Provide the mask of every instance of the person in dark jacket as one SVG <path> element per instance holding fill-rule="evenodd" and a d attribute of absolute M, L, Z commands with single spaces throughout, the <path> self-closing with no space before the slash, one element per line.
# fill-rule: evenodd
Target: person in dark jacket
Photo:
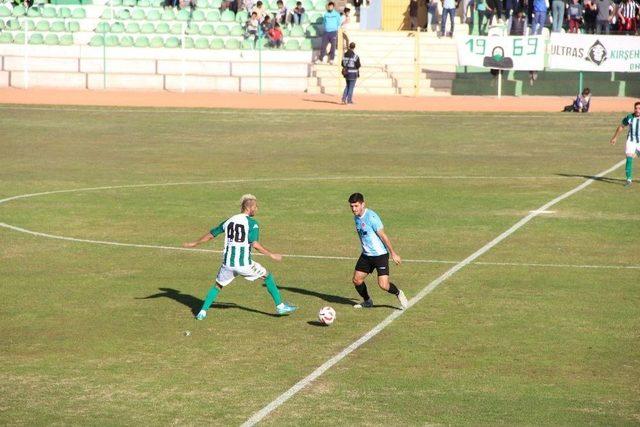
<path fill-rule="evenodd" d="M 342 75 L 344 76 L 346 85 L 343 93 L 342 100 L 342 104 L 353 104 L 353 94 L 357 78 L 359 77 L 359 69 L 361 65 L 359 57 L 354 51 L 356 44 L 352 41 L 349 45 L 349 49 L 345 52 L 342 61 Z"/>
<path fill-rule="evenodd" d="M 585 88 L 582 93 L 578 95 L 571 105 L 565 106 L 563 112 L 580 112 L 585 113 L 589 111 L 590 105 L 591 93 L 589 88 Z"/>

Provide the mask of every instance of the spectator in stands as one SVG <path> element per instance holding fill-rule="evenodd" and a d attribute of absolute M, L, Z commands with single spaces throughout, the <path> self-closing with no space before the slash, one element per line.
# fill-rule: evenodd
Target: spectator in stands
<path fill-rule="evenodd" d="M 566 5 L 565 0 L 552 0 L 551 7 L 552 5 L 552 32 L 560 32 L 562 28 L 564 20 L 565 11 Z"/>
<path fill-rule="evenodd" d="M 595 34 L 596 29 L 597 7 L 594 0 L 584 0 L 584 27 L 585 33 L 590 34 Z"/>
<path fill-rule="evenodd" d="M 541 35 L 547 19 L 547 12 L 548 12 L 546 0 L 533 0 L 533 10 L 535 18 L 533 24 L 533 28 L 532 33 L 535 35 Z"/>
<path fill-rule="evenodd" d="M 618 29 L 619 32 L 628 35 L 632 35 L 636 34 L 637 24 L 638 4 L 633 0 L 624 0 L 617 6 Z"/>
<path fill-rule="evenodd" d="M 235 13 L 237 13 L 237 4 L 236 0 L 222 0 L 220 6 L 220 11 L 222 12 L 228 9 L 229 9 Z"/>
<path fill-rule="evenodd" d="M 494 17 L 497 25 L 503 22 L 502 19 L 503 14 L 502 5 L 502 0 L 487 0 L 487 8 L 492 13 L 488 17 L 488 24 L 491 25 Z"/>
<path fill-rule="evenodd" d="M 569 6 L 568 10 L 569 20 L 569 33 L 578 33 L 581 26 L 582 25 L 584 9 L 582 4 L 580 4 L 578 0 L 572 0 L 572 2 Z"/>
<path fill-rule="evenodd" d="M 525 30 L 527 26 L 524 10 L 520 9 L 515 16 L 511 23 L 511 26 L 509 31 L 509 35 L 516 36 L 521 36 L 525 34 Z"/>
<path fill-rule="evenodd" d="M 589 111 L 591 94 L 589 88 L 585 88 L 582 93 L 578 95 L 571 105 L 565 106 L 563 112 L 580 112 L 585 113 Z"/>
<path fill-rule="evenodd" d="M 474 10 L 475 0 L 462 0 L 463 5 L 462 10 L 462 22 L 469 26 L 469 34 L 472 34 L 474 22 Z"/>
<path fill-rule="evenodd" d="M 327 48 L 330 44 L 330 50 L 328 56 L 329 63 L 333 64 L 335 56 L 337 34 L 342 22 L 342 18 L 338 12 L 334 8 L 334 4 L 331 0 L 326 6 L 327 10 L 323 16 L 323 22 L 324 32 L 322 38 L 321 50 L 318 58 L 318 62 L 322 62 L 323 58 L 327 53 Z"/>
<path fill-rule="evenodd" d="M 245 9 L 250 15 L 255 5 L 255 0 L 242 0 Z"/>
<path fill-rule="evenodd" d="M 359 56 L 354 52 L 356 46 L 353 42 L 349 44 L 349 49 L 344 53 L 342 61 L 342 74 L 345 79 L 345 88 L 342 97 L 342 104 L 353 104 L 353 95 L 356 81 L 359 76 L 359 69 L 361 66 Z"/>
<path fill-rule="evenodd" d="M 477 12 L 478 16 L 478 35 L 482 35 L 486 34 L 486 29 L 484 26 L 484 22 L 486 18 L 487 25 L 490 21 L 491 15 L 491 11 L 489 10 L 485 0 L 477 0 L 476 7 Z"/>
<path fill-rule="evenodd" d="M 302 19 L 304 15 L 305 11 L 304 7 L 302 5 L 301 1 L 297 1 L 295 7 L 292 12 L 291 16 L 291 20 L 293 25 L 299 25 L 302 23 Z"/>
<path fill-rule="evenodd" d="M 348 49 L 349 43 L 349 37 L 347 33 L 348 27 L 350 23 L 350 10 L 347 6 L 343 10 L 341 28 L 342 28 L 343 38 L 343 51 Z"/>
<path fill-rule="evenodd" d="M 413 31 L 418 27 L 418 0 L 410 0 L 409 5 L 410 28 L 412 32 Z"/>
<path fill-rule="evenodd" d="M 260 23 L 257 16 L 257 12 L 252 12 L 250 16 L 245 25 L 245 40 L 253 36 L 254 42 L 254 46 L 258 36 L 258 32 Z"/>
<path fill-rule="evenodd" d="M 188 7 L 189 8 L 193 10 L 195 9 L 197 4 L 197 0 L 179 0 L 179 9 L 184 9 Z"/>
<path fill-rule="evenodd" d="M 438 5 L 437 0 L 426 0 L 427 4 L 427 8 L 426 9 L 427 13 L 424 30 L 427 31 L 429 26 L 432 32 L 437 32 L 438 16 Z"/>
<path fill-rule="evenodd" d="M 595 0 L 597 8 L 596 25 L 596 34 L 610 34 L 610 26 L 613 15 L 612 13 L 613 9 L 613 4 L 611 0 Z"/>
<path fill-rule="evenodd" d="M 260 35 L 266 35 L 271 28 L 273 27 L 270 15 L 266 14 L 265 14 L 262 21 L 260 24 L 261 33 L 258 34 Z"/>
<path fill-rule="evenodd" d="M 443 11 L 441 19 L 441 26 L 440 35 L 441 37 L 446 36 L 453 37 L 454 30 L 455 24 L 455 14 L 457 6 L 456 0 L 442 0 L 443 6 Z M 451 30 L 449 33 L 445 33 L 446 27 L 446 22 L 449 15 L 451 23 Z"/>
<path fill-rule="evenodd" d="M 267 34 L 269 41 L 269 46 L 277 48 L 281 48 L 283 43 L 283 34 L 280 27 L 280 23 L 276 22 L 273 27 L 268 30 Z"/>
<path fill-rule="evenodd" d="M 257 15 L 259 22 L 262 22 L 265 17 L 268 16 L 267 11 L 263 4 L 262 0 L 258 0 L 256 4 L 253 8 L 251 12 L 255 12 Z"/>
<path fill-rule="evenodd" d="M 277 3 L 277 9 L 274 15 L 275 21 L 277 23 L 283 25 L 287 23 L 288 10 L 286 6 L 284 4 L 282 0 L 278 0 Z"/>
<path fill-rule="evenodd" d="M 360 9 L 363 3 L 363 0 L 353 0 L 353 5 L 355 9 L 355 15 L 358 16 L 360 15 Z"/>

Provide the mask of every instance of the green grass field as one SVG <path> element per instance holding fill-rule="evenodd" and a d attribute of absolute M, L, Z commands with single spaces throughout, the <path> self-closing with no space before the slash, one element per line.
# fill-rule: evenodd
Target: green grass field
<path fill-rule="evenodd" d="M 367 281 L 377 308 L 353 310 L 357 295 L 350 281 L 359 246 L 346 198 L 360 190 L 385 222 L 385 229 L 405 263 L 392 269 L 392 278 L 410 298 L 443 273 L 496 237 L 529 213 L 623 159 L 623 137 L 616 148 L 607 143 L 622 114 L 559 115 L 555 114 L 355 113 L 4 107 L 0 108 L 0 199 L 27 194 L 98 187 L 110 188 L 53 193 L 1 202 L 0 222 L 34 232 L 79 239 L 173 247 L 198 237 L 237 211 L 239 196 L 250 191 L 260 199 L 261 243 L 288 256 L 280 263 L 256 258 L 275 274 L 285 299 L 301 307 L 289 317 L 275 317 L 271 300 L 263 285 L 238 279 L 221 293 L 205 322 L 192 319 L 218 271 L 219 253 L 98 244 L 56 239 L 0 227 L 0 424 L 153 425 L 238 425 L 398 309 L 397 300 Z M 264 419 L 266 425 L 585 425 L 639 425 L 640 419 L 640 184 L 624 190 L 622 167 L 540 215 L 438 287 L 380 333 Z M 327 304 L 337 309 L 337 321 L 330 327 L 316 326 L 316 313 Z M 204 249 L 220 250 L 218 239 Z"/>

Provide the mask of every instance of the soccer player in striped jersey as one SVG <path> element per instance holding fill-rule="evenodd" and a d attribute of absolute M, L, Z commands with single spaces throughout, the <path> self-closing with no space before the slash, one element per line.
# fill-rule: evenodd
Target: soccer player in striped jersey
<path fill-rule="evenodd" d="M 626 158 L 626 165 L 625 169 L 626 173 L 626 182 L 625 187 L 630 187 L 632 183 L 633 159 L 638 157 L 640 154 L 640 100 L 634 104 L 634 112 L 628 115 L 623 119 L 621 124 L 617 128 L 610 142 L 614 146 L 618 136 L 626 126 L 629 128 L 625 150 Z"/>
<path fill-rule="evenodd" d="M 213 303 L 221 290 L 232 282 L 236 276 L 241 276 L 250 281 L 254 281 L 260 279 L 264 280 L 268 291 L 273 299 L 278 314 L 283 315 L 296 311 L 296 307 L 282 301 L 275 279 L 263 266 L 253 260 L 251 252 L 253 248 L 276 261 L 282 261 L 282 255 L 271 252 L 259 243 L 259 226 L 253 217 L 258 212 L 258 204 L 255 196 L 246 193 L 241 200 L 241 213 L 233 216 L 223 222 L 196 241 L 183 244 L 184 248 L 192 248 L 211 240 L 220 235 L 224 237 L 224 246 L 222 264 L 218 272 L 214 286 L 209 290 L 202 307 L 195 319 L 202 320 L 207 316 L 207 311 Z"/>
<path fill-rule="evenodd" d="M 403 309 L 407 308 L 408 302 L 406 297 L 402 290 L 398 289 L 395 284 L 389 281 L 389 252 L 396 265 L 400 265 L 402 259 L 394 250 L 388 237 L 384 231 L 383 224 L 380 218 L 373 210 L 366 208 L 364 197 L 361 193 L 354 193 L 348 199 L 354 218 L 356 229 L 361 242 L 362 252 L 356 264 L 352 281 L 359 295 L 363 298 L 363 302 L 355 305 L 354 308 L 368 308 L 373 306 L 373 302 L 368 293 L 365 281 L 366 277 L 375 270 L 377 271 L 379 287 L 397 297 Z"/>

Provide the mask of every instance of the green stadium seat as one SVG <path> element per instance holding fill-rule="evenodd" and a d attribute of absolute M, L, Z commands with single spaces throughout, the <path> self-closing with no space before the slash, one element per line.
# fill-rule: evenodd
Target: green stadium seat
<path fill-rule="evenodd" d="M 199 26 L 193 23 L 189 25 L 186 31 L 187 34 L 191 35 L 195 35 L 199 34 Z"/>
<path fill-rule="evenodd" d="M 191 17 L 189 10 L 185 9 L 181 9 L 176 16 L 176 19 L 179 21 L 189 21 Z"/>
<path fill-rule="evenodd" d="M 27 14 L 28 17 L 39 17 L 41 16 L 41 12 L 40 8 L 36 7 L 32 7 L 28 9 Z"/>
<path fill-rule="evenodd" d="M 294 39 L 290 39 L 292 40 L 288 40 L 285 45 L 285 50 L 298 50 L 300 49 L 300 45 L 298 41 Z"/>
<path fill-rule="evenodd" d="M 290 37 L 304 37 L 304 31 L 301 25 L 295 25 L 291 27 L 290 33 Z"/>
<path fill-rule="evenodd" d="M 60 18 L 70 18 L 71 16 L 71 10 L 67 7 L 62 7 L 58 10 L 58 14 Z"/>
<path fill-rule="evenodd" d="M 69 21 L 68 24 L 68 31 L 73 32 L 79 32 L 80 30 L 80 26 L 79 22 L 75 21 Z"/>
<path fill-rule="evenodd" d="M 222 4 L 222 1 L 220 0 L 211 0 L 209 3 L 209 7 L 212 9 L 220 9 Z"/>
<path fill-rule="evenodd" d="M 20 30 L 25 30 L 25 28 L 29 31 L 35 31 L 36 29 L 36 25 L 33 20 L 22 20 L 21 24 L 20 25 Z"/>
<path fill-rule="evenodd" d="M 161 12 L 158 10 L 152 9 L 147 12 L 146 20 L 155 21 L 161 20 Z"/>
<path fill-rule="evenodd" d="M 196 21 L 198 22 L 205 21 L 206 18 L 204 12 L 201 10 L 194 10 L 192 16 L 192 21 Z"/>
<path fill-rule="evenodd" d="M 183 33 L 183 29 L 186 27 L 186 23 L 176 23 L 172 24 L 170 29 L 170 33 L 175 35 L 179 35 Z"/>
<path fill-rule="evenodd" d="M 214 38 L 211 42 L 210 47 L 212 49 L 217 49 L 215 50 L 224 49 L 225 45 L 224 41 L 222 39 L 218 38 Z"/>
<path fill-rule="evenodd" d="M 13 31 L 17 31 L 21 30 L 21 26 L 19 21 L 16 19 L 12 19 L 8 21 L 7 22 L 7 27 L 8 29 Z"/>
<path fill-rule="evenodd" d="M 122 6 L 131 8 L 136 6 L 137 2 L 136 0 L 123 0 L 122 2 Z"/>
<path fill-rule="evenodd" d="M 119 45 L 119 40 L 117 36 L 113 35 L 107 35 L 107 36 L 105 39 L 105 45 L 108 47 L 115 47 Z"/>
<path fill-rule="evenodd" d="M 235 19 L 235 14 L 230 10 L 228 9 L 221 13 L 221 21 L 224 22 L 233 22 Z"/>
<path fill-rule="evenodd" d="M 185 43 L 184 44 L 185 48 L 194 48 L 194 42 L 193 38 L 189 37 L 186 37 L 184 40 Z"/>
<path fill-rule="evenodd" d="M 0 30 L 4 30 L 6 27 L 5 21 L 0 19 Z"/>
<path fill-rule="evenodd" d="M 131 13 L 131 19 L 134 20 L 144 20 L 146 17 L 144 11 L 144 10 L 137 8 L 135 9 L 133 9 Z"/>
<path fill-rule="evenodd" d="M 137 2 L 137 6 L 141 8 L 144 8 L 151 7 L 151 2 L 148 0 L 138 0 Z"/>
<path fill-rule="evenodd" d="M 238 12 L 236 16 L 236 22 L 240 24 L 245 24 L 248 19 L 248 13 L 246 10 L 242 10 Z"/>
<path fill-rule="evenodd" d="M 301 43 L 300 44 L 300 50 L 312 50 L 313 48 L 313 47 L 311 39 L 303 39 Z"/>
<path fill-rule="evenodd" d="M 146 22 L 141 26 L 140 31 L 143 34 L 150 34 L 155 32 L 155 28 L 153 24 L 149 22 Z"/>
<path fill-rule="evenodd" d="M 124 32 L 125 29 L 123 24 L 120 22 L 115 22 L 111 27 L 111 33 L 119 34 Z"/>
<path fill-rule="evenodd" d="M 26 10 L 22 5 L 18 5 L 14 7 L 12 11 L 12 16 L 16 17 L 20 17 L 25 15 L 26 14 Z"/>
<path fill-rule="evenodd" d="M 140 36 L 135 39 L 134 46 L 137 47 L 149 47 L 149 39 L 145 36 Z"/>
<path fill-rule="evenodd" d="M 1 32 L 0 35 L 0 44 L 9 44 L 13 42 L 13 38 L 11 33 L 5 32 Z"/>
<path fill-rule="evenodd" d="M 28 44 L 33 45 L 41 45 L 44 43 L 44 39 L 43 35 L 39 33 L 34 33 L 36 34 L 32 34 L 29 39 Z"/>
<path fill-rule="evenodd" d="M 169 33 L 169 24 L 165 22 L 160 22 L 156 27 L 156 28 L 155 32 L 161 34 Z"/>
<path fill-rule="evenodd" d="M 50 33 L 46 35 L 44 39 L 44 44 L 47 45 L 51 46 L 58 45 L 59 43 L 59 39 L 58 35 Z"/>
<path fill-rule="evenodd" d="M 73 37 L 71 34 L 63 34 L 60 38 L 60 45 L 67 46 L 73 45 L 74 42 Z"/>
<path fill-rule="evenodd" d="M 204 24 L 200 26 L 200 34 L 202 35 L 206 35 L 206 36 L 215 34 L 214 33 L 214 29 L 213 25 L 209 24 Z"/>
<path fill-rule="evenodd" d="M 326 11 L 326 3 L 328 3 L 324 0 L 320 0 L 316 1 L 314 8 L 317 11 Z"/>
<path fill-rule="evenodd" d="M 112 10 L 109 8 L 105 8 L 102 13 L 100 17 L 100 19 L 111 19 L 112 17 Z"/>
<path fill-rule="evenodd" d="M 208 11 L 206 15 L 206 20 L 210 22 L 216 22 L 220 21 L 221 17 L 221 14 L 219 10 L 210 10 L 212 11 Z"/>
<path fill-rule="evenodd" d="M 134 34 L 140 32 L 140 25 L 136 22 L 131 22 L 126 25 L 125 30 L 126 33 Z"/>
<path fill-rule="evenodd" d="M 197 49 L 208 49 L 209 47 L 209 43 L 207 39 L 205 38 L 197 38 L 194 43 L 194 47 Z"/>
<path fill-rule="evenodd" d="M 318 36 L 318 31 L 315 26 L 311 25 L 310 25 L 307 27 L 306 34 L 307 37 L 314 37 Z"/>
<path fill-rule="evenodd" d="M 134 42 L 132 37 L 128 35 L 127 35 L 120 37 L 120 46 L 125 47 L 129 47 L 133 46 Z"/>
<path fill-rule="evenodd" d="M 244 31 L 243 27 L 239 24 L 235 24 L 231 26 L 230 30 L 229 35 L 234 36 L 242 36 L 244 35 Z"/>
<path fill-rule="evenodd" d="M 150 0 L 152 7 L 162 7 L 164 5 L 165 1 L 166 0 Z"/>
<path fill-rule="evenodd" d="M 219 25 L 215 27 L 215 34 L 219 36 L 225 36 L 229 35 L 229 27 L 226 25 Z"/>
<path fill-rule="evenodd" d="M 161 20 L 166 21 L 171 21 L 175 19 L 175 14 L 173 10 L 174 9 L 165 9 L 162 13 Z"/>
<path fill-rule="evenodd" d="M 36 30 L 38 31 L 45 32 L 49 31 L 50 27 L 49 21 L 43 20 L 41 20 L 37 22 L 36 26 Z"/>
<path fill-rule="evenodd" d="M 225 49 L 233 50 L 237 50 L 240 49 L 241 45 L 241 44 L 240 40 L 232 38 L 225 41 Z"/>
<path fill-rule="evenodd" d="M 169 48 L 175 48 L 180 47 L 180 39 L 179 39 L 176 37 L 168 37 L 164 44 L 164 47 Z"/>
<path fill-rule="evenodd" d="M 249 50 L 254 49 L 254 43 L 253 38 L 249 39 L 245 39 L 242 41 L 241 48 L 243 50 Z"/>
<path fill-rule="evenodd" d="M 21 32 L 22 33 L 16 33 L 14 36 L 13 44 L 25 44 L 25 34 Z"/>
<path fill-rule="evenodd" d="M 106 33 L 110 32 L 110 26 L 107 22 L 103 21 L 102 21 L 98 23 L 95 30 L 96 33 Z"/>
<path fill-rule="evenodd" d="M 7 17 L 11 16 L 11 12 L 7 7 L 0 5 L 0 17 Z"/>
<path fill-rule="evenodd" d="M 108 6 L 119 7 L 117 6 L 122 6 L 123 2 L 122 0 L 110 0 L 112 1 L 108 2 Z"/>
<path fill-rule="evenodd" d="M 66 31 L 66 27 L 64 21 L 53 21 L 50 26 L 50 31 L 57 32 L 62 32 Z"/>
<path fill-rule="evenodd" d="M 84 9 L 80 8 L 77 8 L 72 10 L 72 18 L 77 19 L 82 19 L 86 18 L 86 12 Z"/>
<path fill-rule="evenodd" d="M 302 4 L 303 8 L 304 6 L 305 11 L 309 11 L 314 10 L 315 7 L 313 3 L 309 0 L 301 0 Z"/>
<path fill-rule="evenodd" d="M 154 36 L 156 37 L 151 38 L 149 42 L 149 47 L 155 48 L 159 48 L 164 47 L 164 42 L 163 38 L 159 36 Z"/>
<path fill-rule="evenodd" d="M 122 9 L 117 12 L 116 13 L 116 18 L 120 20 L 127 20 L 131 18 L 131 12 L 127 9 Z"/>

